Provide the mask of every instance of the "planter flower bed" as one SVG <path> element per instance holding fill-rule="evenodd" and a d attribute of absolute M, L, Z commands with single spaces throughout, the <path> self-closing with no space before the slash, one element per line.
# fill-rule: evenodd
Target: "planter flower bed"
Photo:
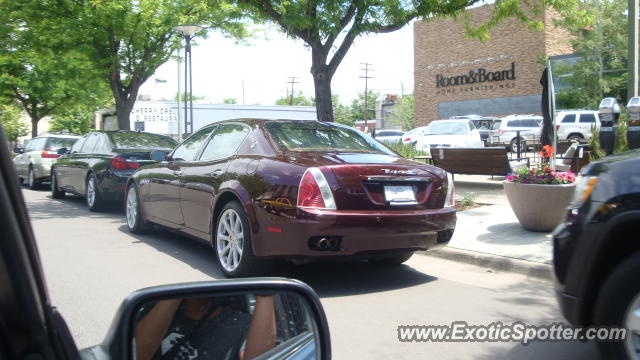
<path fill-rule="evenodd" d="M 575 174 L 570 171 L 554 171 L 546 164 L 539 164 L 536 168 L 519 170 L 515 173 L 506 176 L 503 186 L 509 203 L 520 223 L 526 230 L 549 232 L 563 220 L 566 208 L 572 201 L 575 188 Z M 540 154 L 544 158 L 550 158 L 553 150 L 550 146 L 545 146 Z"/>

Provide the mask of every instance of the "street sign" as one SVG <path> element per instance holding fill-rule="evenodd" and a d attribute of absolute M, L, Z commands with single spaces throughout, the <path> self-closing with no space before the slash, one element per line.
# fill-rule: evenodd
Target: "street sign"
<path fill-rule="evenodd" d="M 144 121 L 135 121 L 134 126 L 134 130 L 137 131 L 144 131 L 145 129 L 145 125 Z"/>

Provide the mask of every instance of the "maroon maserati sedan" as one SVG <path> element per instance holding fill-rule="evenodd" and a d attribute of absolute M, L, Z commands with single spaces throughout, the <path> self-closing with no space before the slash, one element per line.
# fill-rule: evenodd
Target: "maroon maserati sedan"
<path fill-rule="evenodd" d="M 410 258 L 413 252 L 446 245 L 452 236 L 456 221 L 453 199 L 453 184 L 451 176 L 442 169 L 403 158 L 369 136 L 353 128 L 333 123 L 293 120 L 241 119 L 215 123 L 202 128 L 185 140 L 169 154 L 154 151 L 152 158 L 163 161 L 137 169 L 127 183 L 126 214 L 128 228 L 135 233 L 145 232 L 155 223 L 211 244 L 222 272 L 228 277 L 247 276 L 263 272 L 276 258 L 360 257 L 377 264 L 399 264 Z"/>

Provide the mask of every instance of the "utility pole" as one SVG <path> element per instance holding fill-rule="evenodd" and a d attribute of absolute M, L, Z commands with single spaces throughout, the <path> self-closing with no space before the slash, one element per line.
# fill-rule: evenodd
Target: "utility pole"
<path fill-rule="evenodd" d="M 243 78 L 242 81 L 242 104 L 245 105 L 245 83 Z"/>
<path fill-rule="evenodd" d="M 289 83 L 291 87 L 290 99 L 289 101 L 289 105 L 293 105 L 294 89 L 294 84 L 298 84 L 299 82 L 295 80 L 299 78 L 297 77 L 291 76 L 293 77 L 289 77 L 288 85 Z"/>
<path fill-rule="evenodd" d="M 365 80 L 364 104 L 364 110 L 363 119 L 365 122 L 364 126 L 367 127 L 367 123 L 366 123 L 368 116 L 367 117 L 368 109 L 368 79 L 372 79 L 372 76 L 369 76 L 369 72 L 374 70 L 369 67 L 373 65 L 367 62 L 363 62 L 365 63 L 359 63 L 365 67 L 359 70 L 364 71 L 364 76 L 360 76 L 360 78 L 364 78 Z"/>
<path fill-rule="evenodd" d="M 640 41 L 639 28 L 639 0 L 628 0 L 628 89 L 627 98 L 630 99 L 631 97 L 639 95 L 640 80 L 639 73 L 639 66 L 640 59 L 638 42 Z"/>

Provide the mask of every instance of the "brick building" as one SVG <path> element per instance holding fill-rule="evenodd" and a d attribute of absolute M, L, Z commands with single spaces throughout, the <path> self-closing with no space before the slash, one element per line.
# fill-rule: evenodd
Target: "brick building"
<path fill-rule="evenodd" d="M 539 59 L 571 53 L 568 32 L 553 25 L 554 13 L 549 9 L 541 16 L 546 29 L 537 31 L 528 29 L 526 25 L 514 19 L 505 20 L 491 31 L 491 40 L 484 42 L 466 37 L 462 23 L 453 19 L 438 19 L 430 21 L 419 21 L 414 24 L 415 115 L 417 124 L 422 125 L 436 119 L 448 118 L 457 115 L 475 114 L 482 115 L 501 115 L 523 113 L 540 113 L 540 100 L 542 89 L 539 83 L 543 67 Z M 493 10 L 492 4 L 469 10 L 473 23 L 478 24 L 485 22 Z"/>

